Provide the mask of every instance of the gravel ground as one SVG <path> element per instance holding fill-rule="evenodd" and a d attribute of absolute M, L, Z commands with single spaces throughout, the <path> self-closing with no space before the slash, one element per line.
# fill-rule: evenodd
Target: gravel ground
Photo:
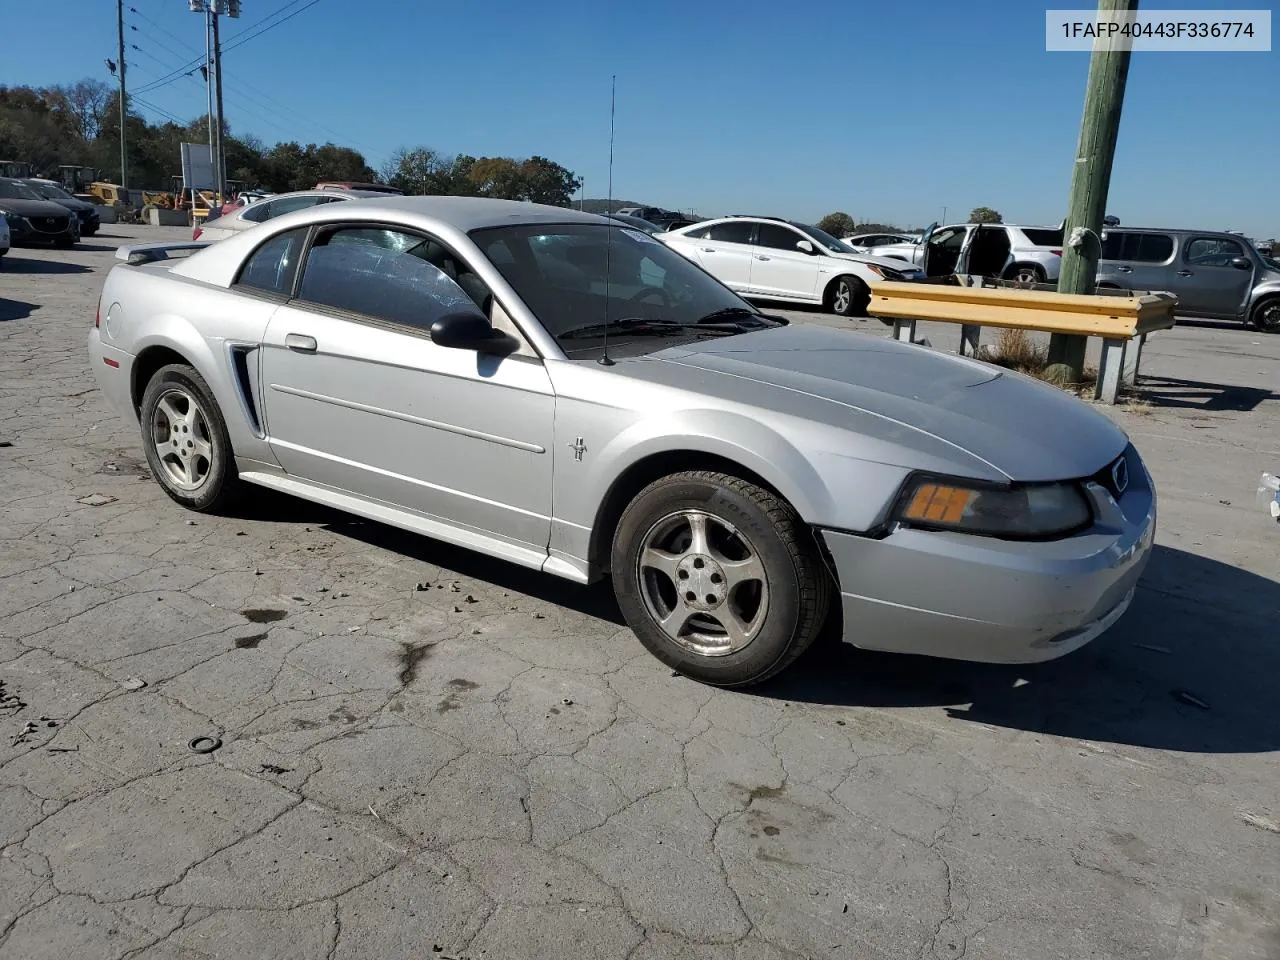
<path fill-rule="evenodd" d="M 1152 337 L 1144 362 L 1148 407 L 1109 411 L 1135 437 L 1162 493 L 1160 543 L 1134 607 L 1111 633 L 1073 656 L 1035 668 L 1000 668 L 861 653 L 833 642 L 818 646 L 778 681 L 748 693 L 716 691 L 672 675 L 634 641 L 605 590 L 578 587 L 265 491 L 239 516 L 197 516 L 177 509 L 146 475 L 137 431 L 109 414 L 89 374 L 84 343 L 114 246 L 125 238 L 180 237 L 187 231 L 111 225 L 75 251 L 15 250 L 0 262 L 0 953 L 13 960 L 94 958 L 699 958 L 1280 958 L 1280 651 L 1279 529 L 1253 502 L 1259 472 L 1280 467 L 1276 387 L 1280 341 L 1227 325 L 1189 324 Z M 196 754 L 189 740 L 220 737 L 220 749 Z M 871 336 L 888 332 L 874 320 L 853 325 Z M 924 331 L 939 346 L 956 338 L 942 329 Z"/>

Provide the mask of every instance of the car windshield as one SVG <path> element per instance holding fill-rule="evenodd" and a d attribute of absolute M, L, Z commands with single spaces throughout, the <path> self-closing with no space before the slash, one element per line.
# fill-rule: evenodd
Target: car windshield
<path fill-rule="evenodd" d="M 814 226 L 797 223 L 793 225 L 812 239 L 820 246 L 832 252 L 845 253 L 849 252 L 848 246 L 830 235 Z"/>
<path fill-rule="evenodd" d="M 43 199 L 39 194 L 24 184 L 8 181 L 0 181 L 0 198 L 19 200 L 39 200 Z"/>
<path fill-rule="evenodd" d="M 600 356 L 607 332 L 610 355 L 647 353 L 668 346 L 675 340 L 719 336 L 777 325 L 677 252 L 642 231 L 620 225 L 575 223 L 571 224 L 531 224 L 481 229 L 471 232 L 471 238 L 570 357 Z"/>
<path fill-rule="evenodd" d="M 32 184 L 32 189 L 36 190 L 40 195 L 47 199 L 58 200 L 73 199 L 71 195 L 56 185 L 50 184 Z"/>

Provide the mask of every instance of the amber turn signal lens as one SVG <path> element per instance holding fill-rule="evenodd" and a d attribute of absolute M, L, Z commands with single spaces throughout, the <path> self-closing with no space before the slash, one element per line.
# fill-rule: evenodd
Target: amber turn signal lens
<path fill-rule="evenodd" d="M 978 495 L 976 491 L 933 483 L 923 483 L 917 489 L 903 515 L 906 519 L 918 522 L 931 523 L 957 524 L 962 520 L 965 510 Z"/>

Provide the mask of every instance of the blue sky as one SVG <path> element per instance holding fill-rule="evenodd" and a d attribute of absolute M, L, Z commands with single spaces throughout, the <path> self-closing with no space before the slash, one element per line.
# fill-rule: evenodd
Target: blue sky
<path fill-rule="evenodd" d="M 1056 222 L 1064 213 L 1089 54 L 1044 52 L 1044 9 L 1091 3 L 927 0 L 916 2 L 712 0 L 501 0 L 454 4 L 416 0 L 244 0 L 241 20 L 224 20 L 224 47 L 279 11 L 298 14 L 224 54 L 228 124 L 267 140 L 336 141 L 359 148 L 376 168 L 397 146 L 427 145 L 448 153 L 551 157 L 585 177 L 587 197 L 606 195 L 610 75 L 618 75 L 614 196 L 698 211 L 769 213 L 811 220 L 838 208 L 859 218 L 917 225 L 989 204 L 1014 223 Z M 1108 210 L 1127 223 L 1239 229 L 1260 237 L 1280 235 L 1280 53 L 1137 53 L 1132 63 Z M 103 61 L 116 50 L 115 4 L 107 0 L 46 0 L 6 4 L 0 84 L 63 84 L 90 75 L 111 81 Z M 187 11 L 186 0 L 126 0 L 131 88 L 139 89 L 203 52 L 202 18 Z M 185 120 L 205 111 L 206 94 L 198 73 L 140 95 L 149 105 Z M 1238 8 L 1241 3 L 1147 1 L 1144 8 Z M 13 41 L 48 29 L 55 44 Z"/>

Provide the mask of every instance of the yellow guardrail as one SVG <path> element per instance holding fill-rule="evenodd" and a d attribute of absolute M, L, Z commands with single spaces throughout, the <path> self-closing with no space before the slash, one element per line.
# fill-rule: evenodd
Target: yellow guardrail
<path fill-rule="evenodd" d="M 1122 381 L 1135 380 L 1142 346 L 1148 333 L 1173 327 L 1176 297 L 1163 293 L 1077 295 L 1040 290 L 978 287 L 889 281 L 872 284 L 868 314 L 892 322 L 897 339 L 914 341 L 916 321 L 956 323 L 962 326 L 960 353 L 976 351 L 980 327 L 988 326 L 1102 338 L 1103 346 L 1095 397 L 1115 404 Z"/>

